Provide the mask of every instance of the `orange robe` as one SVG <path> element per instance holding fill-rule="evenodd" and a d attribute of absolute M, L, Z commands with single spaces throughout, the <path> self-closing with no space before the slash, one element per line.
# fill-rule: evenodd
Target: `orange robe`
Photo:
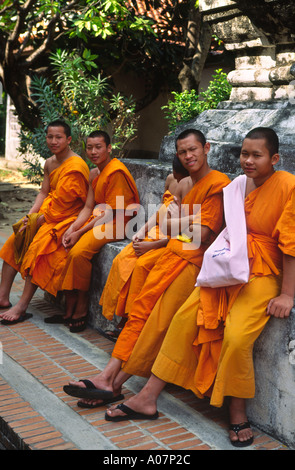
<path fill-rule="evenodd" d="M 163 254 L 156 263 L 150 272 L 141 291 L 134 301 L 131 312 L 129 312 L 128 320 L 123 329 L 117 341 L 113 351 L 113 356 L 125 362 L 129 359 L 130 355 L 143 328 L 148 318 L 156 303 L 161 296 L 177 277 L 191 264 L 195 266 L 198 271 L 201 265 L 206 245 L 202 243 L 198 248 L 188 249 L 188 244 L 173 237 L 168 243 Z M 194 204 L 201 204 L 201 215 L 202 219 L 201 224 L 210 228 L 214 235 L 218 233 L 223 223 L 223 205 L 222 190 L 230 181 L 227 176 L 217 171 L 212 171 L 198 181 L 183 199 L 182 204 L 188 208 L 190 214 L 193 214 Z"/>
<path fill-rule="evenodd" d="M 280 289 L 283 254 L 295 256 L 295 176 L 283 171 L 278 171 L 263 184 L 248 195 L 245 200 L 245 210 L 248 233 L 248 252 L 250 267 L 250 279 L 247 284 L 220 288 L 196 288 L 174 317 L 152 368 L 152 373 L 166 382 L 170 382 L 191 390 L 199 397 L 206 395 L 211 396 L 211 405 L 222 406 L 225 395 L 243 398 L 254 397 L 255 389 L 254 371 L 252 352 L 254 343 L 270 317 L 265 313 L 269 300 L 279 295 Z"/>
<path fill-rule="evenodd" d="M 85 203 L 88 190 L 89 169 L 83 158 L 76 156 L 72 156 L 66 160 L 57 168 L 50 173 L 50 193 L 44 201 L 39 212 L 44 214 L 45 222 L 39 229 L 30 245 L 28 250 L 23 259 L 22 263 L 17 265 L 14 259 L 14 246 L 15 234 L 11 235 L 0 251 L 0 257 L 25 277 L 29 274 L 32 278 L 32 282 L 53 295 L 57 293 L 56 286 L 64 264 L 66 259 L 66 252 L 61 243 L 63 234 L 76 218 L 83 207 Z"/>
<path fill-rule="evenodd" d="M 71 290 L 76 289 L 84 291 L 88 291 L 90 286 L 92 267 L 91 261 L 94 255 L 108 242 L 123 239 L 125 238 L 125 229 L 126 223 L 130 220 L 130 216 L 125 214 L 123 219 L 117 220 L 116 215 L 112 221 L 92 229 L 85 233 L 71 249 L 68 254 L 66 264 L 64 268 L 59 286 L 59 290 Z M 96 204 L 106 204 L 115 211 L 117 208 L 116 196 L 120 196 L 124 198 L 123 205 L 120 209 L 125 209 L 133 204 L 139 204 L 139 197 L 135 182 L 127 167 L 120 161 L 114 157 L 96 178 L 92 182 Z M 106 234 L 101 238 L 97 236 L 97 229 Z M 85 225 L 93 219 L 92 215 Z M 119 235 L 117 232 L 117 227 L 119 230 Z"/>
<path fill-rule="evenodd" d="M 99 302 L 102 307 L 102 315 L 109 320 L 113 319 L 114 314 L 123 317 L 129 312 L 133 301 L 137 294 L 141 289 L 149 272 L 163 252 L 165 247 L 150 250 L 139 257 L 135 253 L 132 242 L 125 246 L 113 261 L 111 269 Z M 173 200 L 174 196 L 167 190 L 163 196 L 162 201 L 163 203 L 157 214 L 157 224 L 149 230 L 147 235 L 144 240 L 149 241 L 159 240 L 164 237 L 159 226 L 159 213 L 164 211 Z"/>

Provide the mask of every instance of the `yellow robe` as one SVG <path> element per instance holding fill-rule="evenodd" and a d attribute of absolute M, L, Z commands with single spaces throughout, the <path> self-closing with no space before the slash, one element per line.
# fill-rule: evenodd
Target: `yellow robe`
<path fill-rule="evenodd" d="M 120 229 L 120 236 L 117 238 L 116 227 L 116 216 L 112 221 L 108 223 L 109 231 L 106 223 L 102 227 L 101 231 L 111 236 L 96 237 L 97 226 L 85 233 L 71 249 L 68 254 L 66 263 L 61 277 L 61 281 L 58 287 L 59 290 L 71 290 L 76 289 L 84 291 L 88 291 L 90 286 L 92 267 L 91 261 L 94 255 L 108 242 L 125 238 L 125 231 Z M 114 157 L 96 178 L 92 182 L 96 204 L 106 204 L 115 211 L 116 207 L 116 196 L 124 196 L 124 209 L 133 204 L 139 204 L 139 198 L 138 193 L 134 179 L 125 165 Z M 124 215 L 124 220 L 120 220 L 123 230 L 131 217 Z M 85 225 L 93 219 L 92 215 Z"/>
<path fill-rule="evenodd" d="M 295 256 L 295 176 L 283 171 L 279 171 L 274 174 L 262 185 L 248 195 L 245 200 L 245 210 L 248 233 L 248 251 L 250 267 L 250 279 L 247 284 L 222 288 L 195 288 L 191 295 L 175 315 L 162 344 L 161 349 L 152 367 L 152 373 L 166 382 L 170 382 L 191 390 L 199 397 L 206 395 L 211 396 L 211 405 L 222 406 L 225 395 L 243 398 L 253 398 L 255 391 L 255 382 L 252 352 L 254 343 L 269 319 L 266 310 L 269 300 L 279 295 L 280 289 L 283 254 Z"/>
<path fill-rule="evenodd" d="M 114 259 L 103 291 L 100 300 L 103 316 L 109 320 L 113 319 L 114 314 L 123 317 L 129 312 L 133 301 L 137 294 L 141 289 L 149 272 L 157 260 L 161 255 L 165 248 L 153 249 L 142 255 L 138 258 L 134 251 L 133 244 L 129 243 Z M 159 240 L 164 237 L 161 231 L 158 223 L 159 217 L 159 213 L 164 211 L 173 200 L 173 195 L 167 190 L 162 197 L 162 205 L 157 214 L 157 224 L 150 229 L 144 240 L 149 241 Z"/>
<path fill-rule="evenodd" d="M 194 274 L 200 269 L 206 245 L 202 244 L 197 248 L 189 249 L 187 244 L 173 237 L 168 243 L 163 254 L 156 263 L 150 272 L 141 291 L 134 301 L 131 312 L 129 312 L 128 320 L 123 329 L 117 341 L 113 351 L 113 356 L 125 362 L 128 360 L 139 336 L 149 316 L 158 300 L 161 296 L 177 277 L 187 269 L 191 270 L 190 264 L 195 265 Z M 230 181 L 226 175 L 216 171 L 211 172 L 198 181 L 184 198 L 182 204 L 187 206 L 190 214 L 193 214 L 194 204 L 201 204 L 201 209 L 202 225 L 209 227 L 214 234 L 218 233 L 223 223 L 223 205 L 222 190 Z M 178 293 L 174 291 L 172 296 L 177 297 Z"/>
<path fill-rule="evenodd" d="M 32 278 L 32 282 L 53 295 L 57 293 L 56 286 L 64 264 L 66 259 L 66 252 L 61 243 L 63 234 L 79 214 L 85 203 L 88 190 L 89 169 L 82 157 L 72 156 L 67 159 L 57 168 L 50 173 L 50 193 L 44 201 L 39 212 L 45 216 L 45 222 L 39 229 L 29 247 L 23 259 L 22 263 L 16 265 L 14 257 L 14 246 L 15 234 L 11 235 L 0 251 L 0 257 L 25 277 L 29 274 Z"/>

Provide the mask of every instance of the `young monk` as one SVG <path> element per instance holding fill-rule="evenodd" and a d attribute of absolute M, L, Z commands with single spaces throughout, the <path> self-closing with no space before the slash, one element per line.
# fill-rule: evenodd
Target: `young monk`
<path fill-rule="evenodd" d="M 39 217 L 37 221 L 39 228 L 21 262 L 16 263 L 14 255 L 15 234 L 11 235 L 0 251 L 0 256 L 4 261 L 0 289 L 0 302 L 1 308 L 9 306 L 9 295 L 15 276 L 19 271 L 26 280 L 23 293 L 18 303 L 10 309 L 0 315 L 3 324 L 8 325 L 26 320 L 30 315 L 26 313 L 26 309 L 38 286 L 54 295 L 57 293 L 56 287 L 66 256 L 66 252 L 61 242 L 63 234 L 77 216 L 85 203 L 88 189 L 89 168 L 82 158 L 73 152 L 70 147 L 71 139 L 71 131 L 68 125 L 62 120 L 58 120 L 49 124 L 46 131 L 46 141 L 48 147 L 54 155 L 46 160 L 44 168 L 44 177 L 40 191 L 28 215 L 24 217 L 21 230 L 27 230 L 30 216 L 38 213 Z"/>
<path fill-rule="evenodd" d="M 63 240 L 64 247 L 68 250 L 67 260 L 60 279 L 59 290 L 66 292 L 66 313 L 62 321 L 69 321 L 70 331 L 75 332 L 83 331 L 86 327 L 88 307 L 88 292 L 90 284 L 92 268 L 91 259 L 107 242 L 125 238 L 125 226 L 130 218 L 125 212 L 126 208 L 139 203 L 139 197 L 135 182 L 127 167 L 116 158 L 111 159 L 111 145 L 109 135 L 102 131 L 94 131 L 88 137 L 86 143 L 86 151 L 88 158 L 97 166 L 90 171 L 89 190 L 85 206 L 77 218 L 64 235 Z M 94 211 L 95 205 L 99 206 Z M 119 206 L 117 198 L 120 198 Z"/>
<path fill-rule="evenodd" d="M 137 294 L 141 289 L 149 272 L 163 252 L 168 242 L 169 238 L 163 234 L 159 226 L 159 221 L 163 216 L 168 206 L 172 201 L 179 182 L 184 178 L 189 176 L 188 172 L 181 164 L 176 155 L 173 161 L 173 172 L 167 176 L 165 184 L 165 191 L 162 198 L 162 205 L 157 212 L 154 213 L 146 223 L 132 238 L 132 242 L 125 247 L 114 259 L 100 301 L 100 305 L 102 305 L 102 313 L 108 320 L 112 320 L 115 314 L 122 319 L 117 329 L 117 337 L 120 332 L 120 326 L 125 323 L 133 301 Z M 108 335 L 113 337 L 111 330 Z"/>
<path fill-rule="evenodd" d="M 223 213 L 222 190 L 230 181 L 227 176 L 210 168 L 207 161 L 207 156 L 210 146 L 201 132 L 192 128 L 180 134 L 176 141 L 177 154 L 182 164 L 190 172 L 190 178 L 180 181 L 177 193 L 179 201 L 183 201 L 181 206 L 187 210 L 187 214 L 182 215 L 179 211 L 179 205 L 175 203 L 169 206 L 171 217 L 168 221 L 168 227 L 172 228 L 172 232 L 179 233 L 191 226 L 194 242 L 190 243 L 183 242 L 181 237 L 171 238 L 163 254 L 158 260 L 150 272 L 140 293 L 133 303 L 132 310 L 115 346 L 111 359 L 102 373 L 98 374 L 92 381 L 73 383 L 63 389 L 71 395 L 86 398 L 113 399 L 118 396 L 114 387 L 114 380 L 120 371 L 122 364 L 128 360 L 139 336 L 154 306 L 166 312 L 171 317 L 194 289 L 195 279 L 201 265 L 204 252 L 209 243 L 220 230 L 223 223 Z M 194 204 L 201 204 L 201 224 L 200 213 L 194 214 Z M 194 232 L 200 235 L 199 244 L 195 243 Z M 95 387 L 97 390 L 90 390 L 89 387 Z M 164 298 L 170 300 L 164 302 Z M 154 335 L 158 333 L 157 328 Z"/>
<path fill-rule="evenodd" d="M 127 401 L 123 407 L 107 411 L 106 419 L 111 420 L 131 419 L 130 413 L 146 414 L 151 417 L 157 418 L 157 400 L 167 381 L 191 390 L 199 397 L 210 396 L 212 406 L 222 407 L 225 395 L 230 397 L 229 413 L 230 417 L 230 439 L 233 445 L 239 447 L 250 445 L 253 441 L 253 434 L 246 416 L 246 399 L 255 397 L 255 385 L 252 346 L 271 316 L 282 319 L 288 317 L 294 303 L 295 283 L 295 175 L 282 171 L 274 172 L 274 167 L 279 159 L 277 134 L 270 128 L 258 128 L 250 131 L 243 142 L 240 158 L 242 168 L 247 178 L 245 198 L 245 208 L 250 275 L 248 283 L 217 288 L 196 287 L 190 296 L 173 318 L 151 370 L 152 374 L 146 385 L 139 394 Z M 137 372 L 140 376 L 140 366 L 144 370 L 145 364 L 137 362 Z M 141 344 L 141 336 L 137 344 Z"/>

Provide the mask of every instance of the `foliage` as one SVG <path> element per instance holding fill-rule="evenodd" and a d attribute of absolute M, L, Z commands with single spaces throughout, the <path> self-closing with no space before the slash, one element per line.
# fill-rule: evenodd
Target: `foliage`
<path fill-rule="evenodd" d="M 50 155 L 46 145 L 45 130 L 47 125 L 55 119 L 64 118 L 72 128 L 72 141 L 71 146 L 73 150 L 82 155 L 84 151 L 84 139 L 92 130 L 108 128 L 112 138 L 112 147 L 115 155 L 120 158 L 126 154 L 126 144 L 136 137 L 138 117 L 135 112 L 135 103 L 132 97 L 125 97 L 120 94 L 113 95 L 108 81 L 99 74 L 95 75 L 91 72 L 97 67 L 94 61 L 96 57 L 86 48 L 81 56 L 76 51 L 70 52 L 58 50 L 50 58 L 54 73 L 50 83 L 43 77 L 33 76 L 31 87 L 32 97 L 39 107 L 41 123 L 40 127 L 30 130 L 22 126 L 20 134 L 20 144 L 19 151 L 24 154 L 33 153 L 35 158 L 28 157 L 24 160 L 28 168 L 27 175 L 35 182 L 40 180 L 42 173 L 42 165 L 39 157 L 47 159 Z"/>
<path fill-rule="evenodd" d="M 203 91 L 197 94 L 196 90 L 179 92 L 171 92 L 175 100 L 169 100 L 167 105 L 164 106 L 160 109 L 164 110 L 165 117 L 168 121 L 169 132 L 173 132 L 177 126 L 186 122 L 194 118 L 204 111 L 210 109 L 215 109 L 220 102 L 229 98 L 231 90 L 231 86 L 228 82 L 226 73 L 222 72 L 222 69 L 218 69 L 213 76 L 206 91 Z"/>
<path fill-rule="evenodd" d="M 190 0 L 163 2 L 156 0 L 145 0 L 145 10 L 141 6 L 141 2 L 134 0 L 3 0 L 0 6 L 0 76 L 5 92 L 9 94 L 15 106 L 19 119 L 31 130 L 40 124 L 38 107 L 31 97 L 28 85 L 33 74 L 51 73 L 48 61 L 48 53 L 58 48 L 69 50 L 89 48 L 97 55 L 95 61 L 99 69 L 113 78 L 122 69 L 135 72 L 146 80 L 148 92 L 138 105 L 138 110 L 156 98 L 162 87 L 169 83 L 176 83 L 183 52 L 182 38 L 183 24 L 186 20 L 186 7 Z M 157 20 L 150 19 L 156 9 Z M 170 39 L 173 30 L 173 40 Z"/>
<path fill-rule="evenodd" d="M 91 0 L 86 0 L 86 4 L 82 13 L 73 21 L 75 29 L 71 31 L 70 36 L 81 37 L 85 42 L 89 33 L 93 36 L 105 39 L 109 36 L 113 36 L 125 30 L 131 29 L 134 32 L 146 33 L 156 35 L 152 27 L 153 23 L 149 18 L 135 16 L 130 9 L 127 8 L 125 1 L 109 0 L 104 0 L 99 2 Z"/>

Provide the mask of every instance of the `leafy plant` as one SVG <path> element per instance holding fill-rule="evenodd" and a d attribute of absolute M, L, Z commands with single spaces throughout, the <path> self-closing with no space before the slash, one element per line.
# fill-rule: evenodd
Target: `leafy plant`
<path fill-rule="evenodd" d="M 103 0 L 99 2 L 91 0 L 86 0 L 86 5 L 82 12 L 77 19 L 74 20 L 74 25 L 76 29 L 71 32 L 70 36 L 78 37 L 82 38 L 86 43 L 87 39 L 87 35 L 90 33 L 95 37 L 101 37 L 105 39 L 109 36 L 113 36 L 124 31 L 131 30 L 140 34 L 143 32 L 156 36 L 156 35 L 152 27 L 153 25 L 153 21 L 146 17 L 139 17 L 134 15 L 131 8 L 128 8 L 125 1 L 111 0 Z"/>
<path fill-rule="evenodd" d="M 126 144 L 130 142 L 136 138 L 137 126 L 138 121 L 139 117 L 135 112 L 136 105 L 134 100 L 132 96 L 126 98 L 119 94 L 118 94 L 110 99 L 110 108 L 116 113 L 116 117 L 112 124 L 113 128 L 112 147 L 113 150 L 118 153 L 118 157 L 124 157 L 126 153 Z"/>
<path fill-rule="evenodd" d="M 126 152 L 125 145 L 136 137 L 138 116 L 135 111 L 135 100 L 131 97 L 125 97 L 120 94 L 114 95 L 107 79 L 98 74 L 92 74 L 92 70 L 97 68 L 95 61 L 97 56 L 92 54 L 86 48 L 81 56 L 75 51 L 70 53 L 66 51 L 59 50 L 50 56 L 54 74 L 50 82 L 43 77 L 32 77 L 31 89 L 32 97 L 37 104 L 39 109 L 42 126 L 31 131 L 23 126 L 20 133 L 20 145 L 19 150 L 24 154 L 34 154 L 24 159 L 31 180 L 38 182 L 42 176 L 42 165 L 39 158 L 47 159 L 50 155 L 46 145 L 45 129 L 51 121 L 62 117 L 67 121 L 72 130 L 72 149 L 83 156 L 84 151 L 84 139 L 92 130 L 111 128 L 113 149 L 116 156 L 123 157 Z"/>
<path fill-rule="evenodd" d="M 194 118 L 207 109 L 215 109 L 221 101 L 223 101 L 229 98 L 231 90 L 231 86 L 228 82 L 226 73 L 223 72 L 222 69 L 218 69 L 213 76 L 206 91 L 203 91 L 197 94 L 196 90 L 177 92 L 172 92 L 174 99 L 168 101 L 168 104 L 160 109 L 164 110 L 165 117 L 168 121 L 169 132 L 173 132 L 177 126 L 186 122 Z"/>

